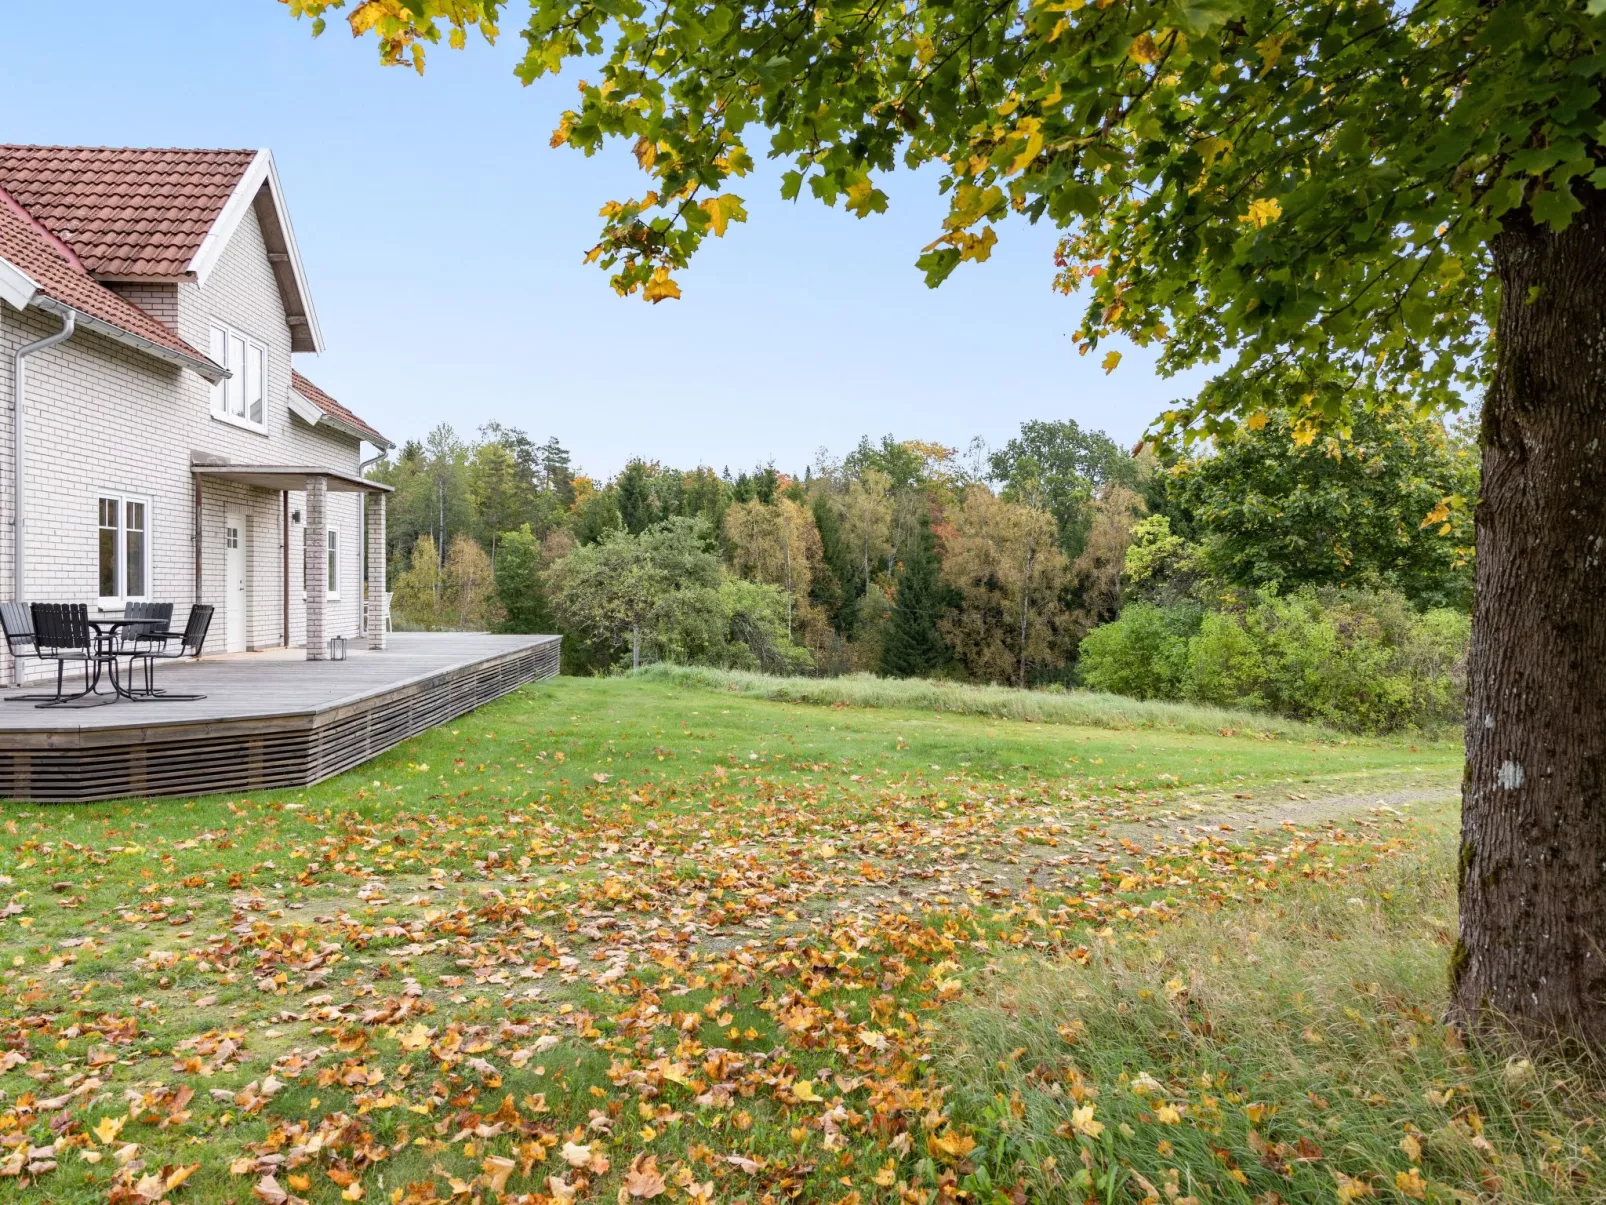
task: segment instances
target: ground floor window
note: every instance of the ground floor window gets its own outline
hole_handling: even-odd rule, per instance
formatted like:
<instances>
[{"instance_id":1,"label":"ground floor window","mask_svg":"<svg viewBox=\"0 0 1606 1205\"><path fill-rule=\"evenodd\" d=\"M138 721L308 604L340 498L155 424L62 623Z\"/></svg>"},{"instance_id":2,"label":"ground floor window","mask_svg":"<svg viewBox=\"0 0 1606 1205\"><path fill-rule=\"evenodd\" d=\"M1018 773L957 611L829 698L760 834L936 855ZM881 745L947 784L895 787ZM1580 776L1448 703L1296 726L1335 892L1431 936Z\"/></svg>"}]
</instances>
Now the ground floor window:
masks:
<instances>
[{"instance_id":1,"label":"ground floor window","mask_svg":"<svg viewBox=\"0 0 1606 1205\"><path fill-rule=\"evenodd\" d=\"M98 592L101 606L119 606L128 599L142 600L149 596L149 503L145 498L103 491L98 498Z\"/></svg>"},{"instance_id":2,"label":"ground floor window","mask_svg":"<svg viewBox=\"0 0 1606 1205\"><path fill-rule=\"evenodd\" d=\"M340 533L337 527L331 526L326 529L326 600L339 602ZM307 576L305 559L302 561L302 599L306 599Z\"/></svg>"}]
</instances>

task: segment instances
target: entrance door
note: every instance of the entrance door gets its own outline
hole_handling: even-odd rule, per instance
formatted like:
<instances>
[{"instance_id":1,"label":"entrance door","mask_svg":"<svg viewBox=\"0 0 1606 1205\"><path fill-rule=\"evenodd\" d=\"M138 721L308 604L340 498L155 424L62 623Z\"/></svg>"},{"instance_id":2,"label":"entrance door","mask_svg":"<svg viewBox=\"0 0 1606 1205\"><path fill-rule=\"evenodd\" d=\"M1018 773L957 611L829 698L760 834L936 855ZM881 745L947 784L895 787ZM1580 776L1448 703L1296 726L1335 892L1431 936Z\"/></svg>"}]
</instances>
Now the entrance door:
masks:
<instances>
[{"instance_id":1,"label":"entrance door","mask_svg":"<svg viewBox=\"0 0 1606 1205\"><path fill-rule=\"evenodd\" d=\"M245 525L243 515L232 511L225 514L226 571L225 578L226 644L227 652L243 651L247 648L246 629L246 551L244 541Z\"/></svg>"}]
</instances>

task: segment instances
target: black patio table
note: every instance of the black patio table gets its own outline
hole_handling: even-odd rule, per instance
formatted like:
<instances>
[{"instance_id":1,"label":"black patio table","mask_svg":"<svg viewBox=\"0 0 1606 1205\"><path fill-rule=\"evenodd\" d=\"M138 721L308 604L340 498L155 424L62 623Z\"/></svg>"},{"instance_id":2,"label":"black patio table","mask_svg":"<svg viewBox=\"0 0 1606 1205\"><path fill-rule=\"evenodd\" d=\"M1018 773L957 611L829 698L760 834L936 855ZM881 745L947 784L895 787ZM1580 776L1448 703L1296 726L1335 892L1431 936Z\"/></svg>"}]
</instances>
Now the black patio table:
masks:
<instances>
[{"instance_id":1,"label":"black patio table","mask_svg":"<svg viewBox=\"0 0 1606 1205\"><path fill-rule=\"evenodd\" d=\"M134 692L124 687L119 680L116 659L118 653L115 646L119 631L125 627L150 624L150 620L121 618L114 619L92 618L87 621L96 634L95 673L89 689L93 694L100 681L102 664L109 664L111 668L109 676L115 697L136 701L149 698L144 692Z\"/></svg>"}]
</instances>

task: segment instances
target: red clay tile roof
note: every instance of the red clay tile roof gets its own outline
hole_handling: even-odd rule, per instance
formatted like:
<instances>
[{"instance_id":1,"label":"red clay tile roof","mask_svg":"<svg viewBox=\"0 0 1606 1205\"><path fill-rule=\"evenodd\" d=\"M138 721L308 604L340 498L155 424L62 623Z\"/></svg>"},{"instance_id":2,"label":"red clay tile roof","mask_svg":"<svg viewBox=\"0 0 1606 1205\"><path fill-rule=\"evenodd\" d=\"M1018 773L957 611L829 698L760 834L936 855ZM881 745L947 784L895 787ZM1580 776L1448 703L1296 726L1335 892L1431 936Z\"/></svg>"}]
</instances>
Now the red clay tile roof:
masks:
<instances>
[{"instance_id":1,"label":"red clay tile roof","mask_svg":"<svg viewBox=\"0 0 1606 1205\"><path fill-rule=\"evenodd\" d=\"M93 275L111 279L174 278L184 274L238 182L257 155L253 150L220 150L0 145L0 185L50 233L65 242Z\"/></svg>"},{"instance_id":2,"label":"red clay tile roof","mask_svg":"<svg viewBox=\"0 0 1606 1205\"><path fill-rule=\"evenodd\" d=\"M222 372L207 356L182 340L168 327L90 276L81 266L77 265L0 189L0 257L28 276L44 294L90 318L142 339L179 356Z\"/></svg>"},{"instance_id":3,"label":"red clay tile roof","mask_svg":"<svg viewBox=\"0 0 1606 1205\"><path fill-rule=\"evenodd\" d=\"M295 392L317 406L336 421L360 433L373 445L387 449L393 446L392 442L297 371L292 370L291 384Z\"/></svg>"}]
</instances>

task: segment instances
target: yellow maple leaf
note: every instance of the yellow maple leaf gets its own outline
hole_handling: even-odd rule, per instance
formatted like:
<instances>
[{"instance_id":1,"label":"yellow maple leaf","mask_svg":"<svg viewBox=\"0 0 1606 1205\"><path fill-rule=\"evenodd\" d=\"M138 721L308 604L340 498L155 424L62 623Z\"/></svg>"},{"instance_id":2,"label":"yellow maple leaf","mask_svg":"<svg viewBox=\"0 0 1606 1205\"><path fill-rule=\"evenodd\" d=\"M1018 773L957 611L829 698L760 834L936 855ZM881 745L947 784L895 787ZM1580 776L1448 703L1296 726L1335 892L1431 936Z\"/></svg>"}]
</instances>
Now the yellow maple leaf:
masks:
<instances>
[{"instance_id":1,"label":"yellow maple leaf","mask_svg":"<svg viewBox=\"0 0 1606 1205\"><path fill-rule=\"evenodd\" d=\"M1335 1172L1336 1184L1335 1194L1338 1205L1349 1205L1352 1201L1376 1196L1373 1186L1367 1181L1347 1176L1341 1172Z\"/></svg>"},{"instance_id":2,"label":"yellow maple leaf","mask_svg":"<svg viewBox=\"0 0 1606 1205\"><path fill-rule=\"evenodd\" d=\"M888 1160L872 1177L872 1182L881 1187L891 1187L897 1179L894 1161Z\"/></svg>"},{"instance_id":3,"label":"yellow maple leaf","mask_svg":"<svg viewBox=\"0 0 1606 1205\"><path fill-rule=\"evenodd\" d=\"M866 179L848 186L845 190L845 208L854 215L862 218L873 212L883 212L886 207L885 194L875 188L870 180Z\"/></svg>"},{"instance_id":4,"label":"yellow maple leaf","mask_svg":"<svg viewBox=\"0 0 1606 1205\"><path fill-rule=\"evenodd\" d=\"M1449 500L1445 499L1439 502L1427 515L1420 524L1420 528L1425 529L1436 524L1442 524L1448 521L1450 513Z\"/></svg>"},{"instance_id":5,"label":"yellow maple leaf","mask_svg":"<svg viewBox=\"0 0 1606 1205\"><path fill-rule=\"evenodd\" d=\"M1098 1138L1104 1129L1104 1123L1094 1120L1095 1105L1090 1104L1077 1107L1073 1110L1070 1125L1073 1130L1090 1138Z\"/></svg>"},{"instance_id":6,"label":"yellow maple leaf","mask_svg":"<svg viewBox=\"0 0 1606 1205\"><path fill-rule=\"evenodd\" d=\"M110 1145L117 1137L127 1120L126 1115L122 1117L104 1117L94 1127L93 1132L98 1140L103 1145Z\"/></svg>"},{"instance_id":7,"label":"yellow maple leaf","mask_svg":"<svg viewBox=\"0 0 1606 1205\"><path fill-rule=\"evenodd\" d=\"M746 215L741 198L733 194L723 194L703 200L698 206L708 215L710 226L716 237L723 237L730 222L745 222Z\"/></svg>"},{"instance_id":8,"label":"yellow maple leaf","mask_svg":"<svg viewBox=\"0 0 1606 1205\"><path fill-rule=\"evenodd\" d=\"M668 269L660 267L654 271L651 278L644 287L643 294L646 300L655 303L665 299L680 299L681 292L678 286L669 275Z\"/></svg>"},{"instance_id":9,"label":"yellow maple leaf","mask_svg":"<svg viewBox=\"0 0 1606 1205\"><path fill-rule=\"evenodd\" d=\"M1264 78L1275 67L1281 56L1284 43L1291 37L1289 30L1278 34L1270 35L1255 44L1255 48L1261 56L1263 65L1259 77Z\"/></svg>"},{"instance_id":10,"label":"yellow maple leaf","mask_svg":"<svg viewBox=\"0 0 1606 1205\"><path fill-rule=\"evenodd\" d=\"M1267 424L1269 420L1267 414L1263 411L1256 411L1246 419L1246 426L1251 430L1257 431L1263 429Z\"/></svg>"},{"instance_id":11,"label":"yellow maple leaf","mask_svg":"<svg viewBox=\"0 0 1606 1205\"><path fill-rule=\"evenodd\" d=\"M1394 1180L1396 1190L1408 1198L1420 1200L1425 1199L1428 1187L1418 1168L1413 1166L1409 1171L1402 1171L1396 1172Z\"/></svg>"},{"instance_id":12,"label":"yellow maple leaf","mask_svg":"<svg viewBox=\"0 0 1606 1205\"><path fill-rule=\"evenodd\" d=\"M190 1178L200 1167L200 1162L194 1164L178 1167L169 1172L163 1183L163 1191L170 1193Z\"/></svg>"},{"instance_id":13,"label":"yellow maple leaf","mask_svg":"<svg viewBox=\"0 0 1606 1205\"><path fill-rule=\"evenodd\" d=\"M1233 146L1231 141L1223 137L1208 137L1193 144L1193 150L1200 156L1206 173L1218 158L1224 159L1229 156Z\"/></svg>"},{"instance_id":14,"label":"yellow maple leaf","mask_svg":"<svg viewBox=\"0 0 1606 1205\"><path fill-rule=\"evenodd\" d=\"M1240 222L1251 225L1258 229L1262 228L1281 217L1282 213L1280 202L1273 198L1259 198L1250 202L1247 213L1238 217Z\"/></svg>"},{"instance_id":15,"label":"yellow maple leaf","mask_svg":"<svg viewBox=\"0 0 1606 1205\"><path fill-rule=\"evenodd\" d=\"M488 1188L497 1193L503 1192L508 1179L517 1164L515 1159L498 1156L487 1156L482 1163L482 1182Z\"/></svg>"},{"instance_id":16,"label":"yellow maple leaf","mask_svg":"<svg viewBox=\"0 0 1606 1205\"><path fill-rule=\"evenodd\" d=\"M950 1132L939 1136L927 1135L927 1144L928 1152L935 1157L950 1161L958 1161L969 1155L978 1146L974 1138Z\"/></svg>"},{"instance_id":17,"label":"yellow maple leaf","mask_svg":"<svg viewBox=\"0 0 1606 1205\"><path fill-rule=\"evenodd\" d=\"M819 1102L823 1099L818 1095L812 1081L799 1081L793 1086L792 1093L798 1100L806 1102Z\"/></svg>"},{"instance_id":18,"label":"yellow maple leaf","mask_svg":"<svg viewBox=\"0 0 1606 1205\"><path fill-rule=\"evenodd\" d=\"M421 1050L428 1046L430 1041L430 1033L428 1027L421 1023L417 1023L399 1036L399 1042L403 1050L413 1052Z\"/></svg>"},{"instance_id":19,"label":"yellow maple leaf","mask_svg":"<svg viewBox=\"0 0 1606 1205\"><path fill-rule=\"evenodd\" d=\"M1106 374L1112 373L1121 361L1122 353L1117 350L1111 350L1104 358L1101 365Z\"/></svg>"},{"instance_id":20,"label":"yellow maple leaf","mask_svg":"<svg viewBox=\"0 0 1606 1205\"><path fill-rule=\"evenodd\" d=\"M354 36L359 36L374 29L377 24L386 17L395 15L394 3L386 3L382 0L366 0L348 16L348 23Z\"/></svg>"},{"instance_id":21,"label":"yellow maple leaf","mask_svg":"<svg viewBox=\"0 0 1606 1205\"><path fill-rule=\"evenodd\" d=\"M1138 63L1147 65L1157 62L1161 57L1161 52L1151 33L1145 32L1133 40L1128 52L1131 58Z\"/></svg>"},{"instance_id":22,"label":"yellow maple leaf","mask_svg":"<svg viewBox=\"0 0 1606 1205\"><path fill-rule=\"evenodd\" d=\"M1018 145L1018 149L1008 169L1011 174L1022 172L1033 162L1044 146L1044 137L1041 131L1041 119L1029 116L1020 119L1012 143Z\"/></svg>"}]
</instances>

